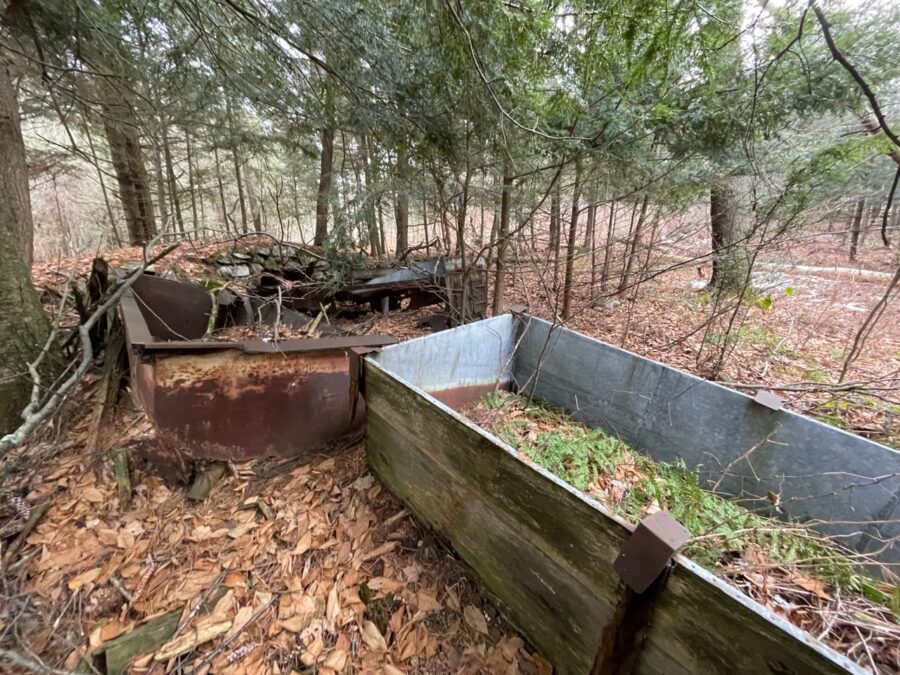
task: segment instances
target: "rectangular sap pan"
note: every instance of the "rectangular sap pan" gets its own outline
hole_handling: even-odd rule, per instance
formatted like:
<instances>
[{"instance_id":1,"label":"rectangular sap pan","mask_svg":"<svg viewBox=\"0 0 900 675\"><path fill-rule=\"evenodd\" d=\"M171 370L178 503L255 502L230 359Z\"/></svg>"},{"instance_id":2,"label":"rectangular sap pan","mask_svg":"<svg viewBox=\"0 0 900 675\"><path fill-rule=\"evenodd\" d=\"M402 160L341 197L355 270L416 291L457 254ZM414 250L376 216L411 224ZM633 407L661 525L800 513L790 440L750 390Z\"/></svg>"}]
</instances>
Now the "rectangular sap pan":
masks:
<instances>
[{"instance_id":1,"label":"rectangular sap pan","mask_svg":"<svg viewBox=\"0 0 900 675\"><path fill-rule=\"evenodd\" d=\"M409 506L415 516L446 537L510 620L562 673L589 673L603 628L610 622L623 587L611 566L630 528L605 508L522 456L417 385L390 370L394 365L411 377L431 378L439 392L452 388L452 382L426 374L446 363L475 364L467 339L453 345L454 330L390 347L366 359L365 378L369 462L382 481ZM864 673L861 668L681 556L660 601L637 663L637 672L673 675L684 673ZM503 349L487 360L483 378L469 372L470 379L485 388L490 378L502 385ZM434 359L426 373L415 361L425 353ZM512 332L494 344L515 345L512 324L506 324ZM484 334L469 326L459 329L467 337ZM434 351L424 345L438 337L442 348Z\"/></svg>"}]
</instances>

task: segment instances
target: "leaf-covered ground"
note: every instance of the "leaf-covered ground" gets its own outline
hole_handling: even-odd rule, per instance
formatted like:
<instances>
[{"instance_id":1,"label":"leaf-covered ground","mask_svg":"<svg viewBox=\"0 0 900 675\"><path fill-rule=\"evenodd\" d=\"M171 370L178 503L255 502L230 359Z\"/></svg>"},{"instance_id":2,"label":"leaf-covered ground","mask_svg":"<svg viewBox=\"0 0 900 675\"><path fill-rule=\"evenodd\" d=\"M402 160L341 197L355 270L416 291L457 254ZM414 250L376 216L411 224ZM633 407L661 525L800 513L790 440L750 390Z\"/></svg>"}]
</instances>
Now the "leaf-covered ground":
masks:
<instances>
[{"instance_id":1,"label":"leaf-covered ground","mask_svg":"<svg viewBox=\"0 0 900 675\"><path fill-rule=\"evenodd\" d=\"M345 445L304 466L293 462L238 465L202 504L189 501L180 487L168 486L137 463L132 468L134 498L128 509L120 506L107 448L144 439L150 431L129 412L115 424L131 428L122 437L109 439L94 457L82 453L85 425L80 423L64 441L65 449L36 477L26 499L33 505L52 500L50 510L27 539L16 568L7 570L0 626L3 641L23 644L49 662L73 669L111 648L117 638L167 612L177 611L184 620L199 603L218 597L209 613L197 612L165 646L139 650L131 670L138 673L157 672L224 672L411 673L470 672L550 674L549 665L521 640L481 595L465 569L442 544L418 527L403 508L366 469L363 443Z\"/></svg>"}]
</instances>

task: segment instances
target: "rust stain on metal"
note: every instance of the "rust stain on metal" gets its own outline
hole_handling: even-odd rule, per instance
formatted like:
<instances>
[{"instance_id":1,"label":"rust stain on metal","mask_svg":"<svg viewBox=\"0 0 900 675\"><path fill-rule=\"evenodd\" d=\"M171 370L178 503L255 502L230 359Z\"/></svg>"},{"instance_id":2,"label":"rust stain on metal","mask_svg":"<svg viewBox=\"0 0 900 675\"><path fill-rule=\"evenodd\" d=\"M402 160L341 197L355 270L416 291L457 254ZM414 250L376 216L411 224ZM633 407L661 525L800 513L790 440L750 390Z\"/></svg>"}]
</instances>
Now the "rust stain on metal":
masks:
<instances>
[{"instance_id":1,"label":"rust stain on metal","mask_svg":"<svg viewBox=\"0 0 900 675\"><path fill-rule=\"evenodd\" d=\"M122 312L125 324L134 396L156 428L160 442L152 453L156 463L183 477L191 459L242 460L257 457L298 457L360 429L365 419L365 405L357 391L351 400L349 348L359 347L370 349L397 341L387 336L340 337L286 341L276 344L252 340L236 342L207 342L179 339L175 335L204 333L210 315L201 313L202 322L181 316L202 309L196 286L149 277L142 280L140 291L123 299ZM174 285L187 288L181 296ZM181 297L189 297L191 301L180 305Z\"/></svg>"},{"instance_id":2,"label":"rust stain on metal","mask_svg":"<svg viewBox=\"0 0 900 675\"><path fill-rule=\"evenodd\" d=\"M490 393L500 390L509 390L511 385L504 383L490 382L483 384L475 384L437 390L432 390L428 391L429 394L449 407L458 411L474 401L478 400Z\"/></svg>"}]
</instances>

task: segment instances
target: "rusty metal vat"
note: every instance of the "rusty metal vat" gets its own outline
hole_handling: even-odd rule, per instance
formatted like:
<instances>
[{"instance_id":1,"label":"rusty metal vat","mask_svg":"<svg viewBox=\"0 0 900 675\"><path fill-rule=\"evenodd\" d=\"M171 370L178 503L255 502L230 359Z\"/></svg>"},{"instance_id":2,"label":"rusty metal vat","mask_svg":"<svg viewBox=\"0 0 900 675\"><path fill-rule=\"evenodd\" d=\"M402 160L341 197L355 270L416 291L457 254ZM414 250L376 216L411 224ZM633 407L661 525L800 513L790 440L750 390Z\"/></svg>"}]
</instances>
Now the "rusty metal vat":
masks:
<instances>
[{"instance_id":1,"label":"rusty metal vat","mask_svg":"<svg viewBox=\"0 0 900 675\"><path fill-rule=\"evenodd\" d=\"M250 458L303 456L326 443L362 429L366 407L357 393L355 406L351 400L348 349L373 348L397 342L387 336L337 337L285 340L276 344L255 339L236 341L199 341L206 333L214 298L204 287L147 275L139 279L121 301L134 398L155 426L158 436L153 460L160 470L185 477L192 459L242 461Z\"/></svg>"}]
</instances>

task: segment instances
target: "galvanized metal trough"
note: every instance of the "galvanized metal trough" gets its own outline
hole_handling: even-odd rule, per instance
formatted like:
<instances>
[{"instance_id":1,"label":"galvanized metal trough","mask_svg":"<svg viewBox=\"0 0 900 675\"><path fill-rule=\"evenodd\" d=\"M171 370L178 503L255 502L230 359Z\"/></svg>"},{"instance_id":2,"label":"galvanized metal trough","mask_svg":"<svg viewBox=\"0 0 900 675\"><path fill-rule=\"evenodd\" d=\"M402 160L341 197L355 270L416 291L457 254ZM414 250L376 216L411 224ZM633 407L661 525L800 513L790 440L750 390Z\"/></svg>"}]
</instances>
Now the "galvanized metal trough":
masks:
<instances>
[{"instance_id":1,"label":"galvanized metal trough","mask_svg":"<svg viewBox=\"0 0 900 675\"><path fill-rule=\"evenodd\" d=\"M576 420L601 427L658 460L682 460L719 491L773 507L766 497L768 491L779 496L779 514L844 537L844 543L888 561L898 561L898 548L884 543L897 535L900 453L791 412L770 409L749 397L533 317L505 315L385 348L366 358L364 387L368 408L368 460L375 471L421 520L448 538L513 624L549 658L560 673L590 673L605 629L619 625L623 587L612 566L632 529L601 505L528 460L457 412L458 408L498 387L524 391L568 410ZM687 559L680 557L657 601L633 672L673 675L684 673L862 673L859 667Z\"/></svg>"},{"instance_id":2,"label":"galvanized metal trough","mask_svg":"<svg viewBox=\"0 0 900 675\"><path fill-rule=\"evenodd\" d=\"M397 341L387 336L337 337L286 340L276 343L253 339L237 341L201 341L207 331L213 299L204 287L147 275L139 279L121 301L134 397L156 428L158 437L151 456L158 468L173 478L187 478L191 459L242 461L251 458L301 456L362 428L366 409L360 397L354 405L350 395L349 349L375 348Z\"/></svg>"}]
</instances>

